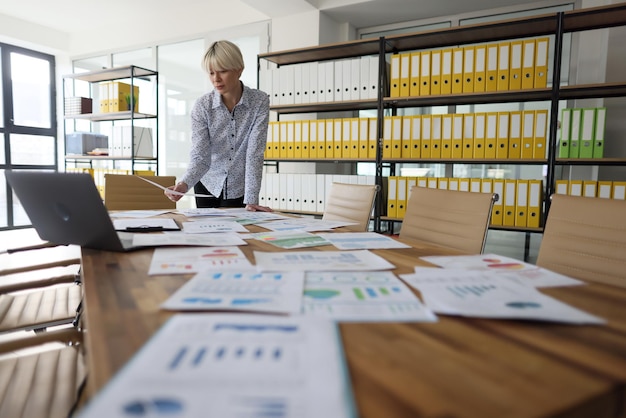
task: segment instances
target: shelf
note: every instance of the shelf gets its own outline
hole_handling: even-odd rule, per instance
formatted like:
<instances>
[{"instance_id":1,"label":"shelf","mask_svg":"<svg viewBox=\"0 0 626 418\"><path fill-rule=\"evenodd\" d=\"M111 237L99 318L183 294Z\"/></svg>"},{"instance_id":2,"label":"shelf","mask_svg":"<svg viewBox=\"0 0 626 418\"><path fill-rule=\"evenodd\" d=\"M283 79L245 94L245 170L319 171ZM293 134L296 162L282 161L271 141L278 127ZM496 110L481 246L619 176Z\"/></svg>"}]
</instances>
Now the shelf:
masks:
<instances>
[{"instance_id":1,"label":"shelf","mask_svg":"<svg viewBox=\"0 0 626 418\"><path fill-rule=\"evenodd\" d=\"M302 48L269 53L259 54L257 58L266 60L276 64L281 65L301 63L358 57L366 55L377 55L379 52L379 39L369 39L367 40L362 40L332 44L328 44L316 47Z\"/></svg>"},{"instance_id":2,"label":"shelf","mask_svg":"<svg viewBox=\"0 0 626 418\"><path fill-rule=\"evenodd\" d=\"M374 163L377 161L374 159L361 158L347 159L325 158L302 158L298 159L294 158L267 158L263 161L268 162L321 162L342 163L346 163L369 162Z\"/></svg>"},{"instance_id":3,"label":"shelf","mask_svg":"<svg viewBox=\"0 0 626 418\"><path fill-rule=\"evenodd\" d=\"M600 159L588 158L583 158L561 159L557 158L555 163L558 165L576 165L601 166L622 165L626 165L626 158L604 158Z\"/></svg>"},{"instance_id":4,"label":"shelf","mask_svg":"<svg viewBox=\"0 0 626 418\"><path fill-rule=\"evenodd\" d=\"M352 111L367 110L372 110L377 108L378 104L376 99L372 99L368 100L349 101L333 102L327 102L286 105L274 105L270 106L270 110L283 114L322 112Z\"/></svg>"},{"instance_id":5,"label":"shelf","mask_svg":"<svg viewBox=\"0 0 626 418\"><path fill-rule=\"evenodd\" d=\"M156 115L127 111L122 112L98 113L72 115L64 116L65 119L77 119L93 121L114 121L119 120L142 119L152 119L157 117Z\"/></svg>"},{"instance_id":6,"label":"shelf","mask_svg":"<svg viewBox=\"0 0 626 418\"><path fill-rule=\"evenodd\" d=\"M542 101L547 101L551 99L552 90L549 88L540 88L542 89L522 90L516 90L493 92L486 92L455 94L403 97L387 97L383 99L384 106L389 107L401 108L406 107L422 107L452 105L491 103L521 102Z\"/></svg>"},{"instance_id":7,"label":"shelf","mask_svg":"<svg viewBox=\"0 0 626 418\"><path fill-rule=\"evenodd\" d=\"M105 161L109 160L122 161L129 161L133 160L137 162L149 162L158 160L156 157L137 157L123 156L115 157L117 156L97 155L66 155L65 158L66 161L87 160L100 160Z\"/></svg>"},{"instance_id":8,"label":"shelf","mask_svg":"<svg viewBox=\"0 0 626 418\"><path fill-rule=\"evenodd\" d=\"M569 11L564 13L563 24L563 28L564 32L570 32L608 28L617 26L626 25L626 3L583 9Z\"/></svg>"},{"instance_id":9,"label":"shelf","mask_svg":"<svg viewBox=\"0 0 626 418\"><path fill-rule=\"evenodd\" d=\"M544 165L548 164L547 160L539 159L432 159L421 158L417 159L383 159L382 163L408 163L431 164L487 164L510 165Z\"/></svg>"},{"instance_id":10,"label":"shelf","mask_svg":"<svg viewBox=\"0 0 626 418\"><path fill-rule=\"evenodd\" d=\"M482 23L444 29L438 29L416 33L396 35L385 37L385 41L387 52L391 52L437 48L466 44L492 42L518 38L543 36L554 34L557 28L557 22L556 13L514 19L504 20L491 23Z\"/></svg>"},{"instance_id":11,"label":"shelf","mask_svg":"<svg viewBox=\"0 0 626 418\"><path fill-rule=\"evenodd\" d=\"M121 67L83 73L71 74L63 76L65 78L85 81L90 82L110 81L112 80L129 78L134 77L136 78L153 76L157 74L157 72L136 66L127 66L125 67Z\"/></svg>"},{"instance_id":12,"label":"shelf","mask_svg":"<svg viewBox=\"0 0 626 418\"><path fill-rule=\"evenodd\" d=\"M538 227L519 227L511 226L493 225L489 225L488 229L499 230L517 232L526 232L539 233L543 233L543 227L536 228ZM380 219L382 221L391 222L395 222L399 223L403 222L403 218L394 218L385 216L381 216Z\"/></svg>"},{"instance_id":13,"label":"shelf","mask_svg":"<svg viewBox=\"0 0 626 418\"><path fill-rule=\"evenodd\" d=\"M560 88L559 95L559 100L587 99L594 98L619 97L626 96L626 82L613 82L615 83L592 84L584 85L564 86Z\"/></svg>"}]
</instances>

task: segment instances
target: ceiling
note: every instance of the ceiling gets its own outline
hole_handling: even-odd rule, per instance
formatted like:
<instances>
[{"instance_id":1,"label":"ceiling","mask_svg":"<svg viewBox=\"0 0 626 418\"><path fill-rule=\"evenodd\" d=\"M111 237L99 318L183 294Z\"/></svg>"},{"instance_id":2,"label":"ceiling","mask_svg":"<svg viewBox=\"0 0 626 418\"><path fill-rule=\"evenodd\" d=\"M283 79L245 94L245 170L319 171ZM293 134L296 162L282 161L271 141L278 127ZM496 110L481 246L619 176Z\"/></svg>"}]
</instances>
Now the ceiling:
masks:
<instances>
[{"instance_id":1,"label":"ceiling","mask_svg":"<svg viewBox=\"0 0 626 418\"><path fill-rule=\"evenodd\" d=\"M538 2L536 0L333 0L154 0L64 0L0 0L0 14L43 26L71 36L79 36L87 31L110 30L119 31L132 30L132 22L142 21L163 27L175 23L188 22L191 26L200 20L205 32L314 10L319 9L338 22L347 22L356 28L375 26L440 16L455 15L470 12Z\"/></svg>"}]
</instances>

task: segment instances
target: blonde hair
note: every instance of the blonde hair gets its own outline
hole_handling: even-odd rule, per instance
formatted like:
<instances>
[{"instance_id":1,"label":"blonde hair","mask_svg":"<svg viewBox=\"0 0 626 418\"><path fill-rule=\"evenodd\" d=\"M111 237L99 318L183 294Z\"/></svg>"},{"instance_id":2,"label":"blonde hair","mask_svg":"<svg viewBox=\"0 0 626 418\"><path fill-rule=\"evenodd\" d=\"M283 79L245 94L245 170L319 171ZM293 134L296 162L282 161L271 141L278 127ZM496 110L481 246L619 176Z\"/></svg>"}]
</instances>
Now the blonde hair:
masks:
<instances>
[{"instance_id":1,"label":"blonde hair","mask_svg":"<svg viewBox=\"0 0 626 418\"><path fill-rule=\"evenodd\" d=\"M244 70L244 62L242 54L238 46L231 42L226 40L215 41L207 50L202 61L204 70L208 73L212 71L240 70Z\"/></svg>"}]
</instances>

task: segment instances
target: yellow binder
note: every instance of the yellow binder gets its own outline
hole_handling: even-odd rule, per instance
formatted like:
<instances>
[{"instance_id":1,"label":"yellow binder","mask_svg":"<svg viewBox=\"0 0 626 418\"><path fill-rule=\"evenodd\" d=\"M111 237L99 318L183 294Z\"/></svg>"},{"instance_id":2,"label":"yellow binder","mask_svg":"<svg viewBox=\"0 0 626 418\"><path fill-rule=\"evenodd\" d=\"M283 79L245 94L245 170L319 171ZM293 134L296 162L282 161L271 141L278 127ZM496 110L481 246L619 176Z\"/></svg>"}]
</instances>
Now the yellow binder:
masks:
<instances>
[{"instance_id":1,"label":"yellow binder","mask_svg":"<svg viewBox=\"0 0 626 418\"><path fill-rule=\"evenodd\" d=\"M302 120L294 121L294 158L298 159L302 159L302 122Z\"/></svg>"},{"instance_id":2,"label":"yellow binder","mask_svg":"<svg viewBox=\"0 0 626 418\"><path fill-rule=\"evenodd\" d=\"M431 115L422 115L421 122L422 133L421 136L421 146L422 144L421 153L421 159L431 159L431 146L432 124L432 120Z\"/></svg>"},{"instance_id":3,"label":"yellow binder","mask_svg":"<svg viewBox=\"0 0 626 418\"><path fill-rule=\"evenodd\" d=\"M458 190L460 191L469 192L470 186L470 179L468 178L459 178L459 186Z\"/></svg>"},{"instance_id":4,"label":"yellow binder","mask_svg":"<svg viewBox=\"0 0 626 418\"><path fill-rule=\"evenodd\" d=\"M509 142L508 159L521 159L521 145L522 123L522 111L512 111L509 115Z\"/></svg>"},{"instance_id":5,"label":"yellow binder","mask_svg":"<svg viewBox=\"0 0 626 418\"><path fill-rule=\"evenodd\" d=\"M442 49L441 62L441 94L448 94L452 93L452 48Z\"/></svg>"},{"instance_id":6,"label":"yellow binder","mask_svg":"<svg viewBox=\"0 0 626 418\"><path fill-rule=\"evenodd\" d=\"M471 178L470 181L470 187L469 191L473 193L479 193L481 192L482 184L482 179L478 178Z\"/></svg>"},{"instance_id":7,"label":"yellow binder","mask_svg":"<svg viewBox=\"0 0 626 418\"><path fill-rule=\"evenodd\" d=\"M509 85L510 51L510 42L500 42L498 45L498 76L497 91L505 91L509 89Z\"/></svg>"},{"instance_id":8,"label":"yellow binder","mask_svg":"<svg viewBox=\"0 0 626 418\"><path fill-rule=\"evenodd\" d=\"M430 148L431 152L430 158L435 159L441 158L442 134L442 115L436 114L431 116L431 144Z\"/></svg>"},{"instance_id":9,"label":"yellow binder","mask_svg":"<svg viewBox=\"0 0 626 418\"><path fill-rule=\"evenodd\" d=\"M464 64L463 60L464 54L463 48L453 48L452 51L453 58L452 59L452 83L451 92L454 94L458 94L463 92L463 72Z\"/></svg>"},{"instance_id":10,"label":"yellow binder","mask_svg":"<svg viewBox=\"0 0 626 418\"><path fill-rule=\"evenodd\" d=\"M411 66L410 69L410 83L409 96L419 96L421 86L420 82L421 68L420 70L421 62L421 56L420 52L411 52L410 55Z\"/></svg>"},{"instance_id":11,"label":"yellow binder","mask_svg":"<svg viewBox=\"0 0 626 418\"><path fill-rule=\"evenodd\" d=\"M402 219L404 218L406 210L407 198L407 177L397 176L396 197L396 217Z\"/></svg>"},{"instance_id":12,"label":"yellow binder","mask_svg":"<svg viewBox=\"0 0 626 418\"><path fill-rule=\"evenodd\" d=\"M535 54L536 41L534 38L529 40L523 40L522 65L522 89L534 89L535 73L535 60L536 52Z\"/></svg>"},{"instance_id":13,"label":"yellow binder","mask_svg":"<svg viewBox=\"0 0 626 418\"><path fill-rule=\"evenodd\" d=\"M438 181L437 188L443 190L447 190L448 188L449 179L447 178L438 178Z\"/></svg>"},{"instance_id":14,"label":"yellow binder","mask_svg":"<svg viewBox=\"0 0 626 418\"><path fill-rule=\"evenodd\" d=\"M522 76L522 61L523 45L523 41L510 41L510 47L509 90L518 90L522 88L521 78Z\"/></svg>"},{"instance_id":15,"label":"yellow binder","mask_svg":"<svg viewBox=\"0 0 626 418\"><path fill-rule=\"evenodd\" d=\"M402 116L392 116L391 139L391 159L400 159L402 150Z\"/></svg>"},{"instance_id":16,"label":"yellow binder","mask_svg":"<svg viewBox=\"0 0 626 418\"><path fill-rule=\"evenodd\" d=\"M597 194L598 181L592 180L587 180L583 181L582 191L582 195L585 197L590 197L594 198L598 195Z\"/></svg>"},{"instance_id":17,"label":"yellow binder","mask_svg":"<svg viewBox=\"0 0 626 418\"><path fill-rule=\"evenodd\" d=\"M385 116L383 119L383 141L382 146L383 144L382 158L387 160L392 158L392 129L393 125L392 120L392 116Z\"/></svg>"},{"instance_id":18,"label":"yellow binder","mask_svg":"<svg viewBox=\"0 0 626 418\"><path fill-rule=\"evenodd\" d=\"M410 139L410 158L415 159L421 157L421 151L422 147L421 143L422 127L421 128L422 116L420 115L414 115L409 117L411 122Z\"/></svg>"},{"instance_id":19,"label":"yellow binder","mask_svg":"<svg viewBox=\"0 0 626 418\"><path fill-rule=\"evenodd\" d=\"M535 112L531 110L527 110L522 112L522 128L521 151L521 159L533 159L534 143Z\"/></svg>"},{"instance_id":20,"label":"yellow binder","mask_svg":"<svg viewBox=\"0 0 626 418\"><path fill-rule=\"evenodd\" d=\"M582 196L583 190L583 181L581 180L570 180L569 183L568 194L572 196Z\"/></svg>"},{"instance_id":21,"label":"yellow binder","mask_svg":"<svg viewBox=\"0 0 626 418\"><path fill-rule=\"evenodd\" d=\"M492 209L491 224L494 225L499 226L503 225L504 199L504 179L493 179L492 190L493 193L496 194L496 199L493 205Z\"/></svg>"},{"instance_id":22,"label":"yellow binder","mask_svg":"<svg viewBox=\"0 0 626 418\"><path fill-rule=\"evenodd\" d=\"M484 151L486 159L496 159L497 141L498 112L488 112L486 115L485 145L485 151Z\"/></svg>"},{"instance_id":23,"label":"yellow binder","mask_svg":"<svg viewBox=\"0 0 626 418\"><path fill-rule=\"evenodd\" d=\"M295 128L294 121L288 121L287 124L287 153L286 158L291 159L295 158Z\"/></svg>"},{"instance_id":24,"label":"yellow binder","mask_svg":"<svg viewBox=\"0 0 626 418\"><path fill-rule=\"evenodd\" d=\"M301 158L306 159L310 158L310 129L311 121L307 120L302 120L302 135Z\"/></svg>"},{"instance_id":25,"label":"yellow binder","mask_svg":"<svg viewBox=\"0 0 626 418\"><path fill-rule=\"evenodd\" d=\"M400 158L407 159L411 158L411 146L412 124L412 116L402 116L402 130L401 147Z\"/></svg>"},{"instance_id":26,"label":"yellow binder","mask_svg":"<svg viewBox=\"0 0 626 418\"><path fill-rule=\"evenodd\" d=\"M535 110L535 122L534 139L533 154L532 159L538 159L545 160L547 157L546 153L547 147L547 134L548 114L548 110L545 109L541 110Z\"/></svg>"},{"instance_id":27,"label":"yellow binder","mask_svg":"<svg viewBox=\"0 0 626 418\"><path fill-rule=\"evenodd\" d=\"M464 129L463 124L463 120L464 118L462 114L452 114L452 148L451 159L459 159L463 158L463 133Z\"/></svg>"},{"instance_id":28,"label":"yellow binder","mask_svg":"<svg viewBox=\"0 0 626 418\"><path fill-rule=\"evenodd\" d=\"M378 146L378 127L377 118L373 117L368 119L369 123L368 134L368 159L376 159L376 157Z\"/></svg>"},{"instance_id":29,"label":"yellow binder","mask_svg":"<svg viewBox=\"0 0 626 418\"><path fill-rule=\"evenodd\" d=\"M267 137L266 143L265 154L264 155L265 159L274 159L273 154L274 128L273 126L278 122L274 121L270 121L268 124Z\"/></svg>"},{"instance_id":30,"label":"yellow binder","mask_svg":"<svg viewBox=\"0 0 626 418\"><path fill-rule=\"evenodd\" d=\"M528 209L528 190L529 184L528 180L517 180L516 183L515 215L515 227L527 227Z\"/></svg>"},{"instance_id":31,"label":"yellow binder","mask_svg":"<svg viewBox=\"0 0 626 418\"><path fill-rule=\"evenodd\" d=\"M359 146L358 159L368 159L368 152L369 130L369 119L364 117L362 118L358 118L359 124Z\"/></svg>"},{"instance_id":32,"label":"yellow binder","mask_svg":"<svg viewBox=\"0 0 626 418\"><path fill-rule=\"evenodd\" d=\"M355 159L359 159L360 149L360 121L358 117L349 118L349 126L350 132L349 136L350 140L350 158Z\"/></svg>"},{"instance_id":33,"label":"yellow binder","mask_svg":"<svg viewBox=\"0 0 626 418\"><path fill-rule=\"evenodd\" d=\"M317 147L316 158L320 159L324 159L326 156L326 120L320 119L322 120L317 120L317 141L316 143ZM329 124L331 121L329 118Z\"/></svg>"},{"instance_id":34,"label":"yellow binder","mask_svg":"<svg viewBox=\"0 0 626 418\"><path fill-rule=\"evenodd\" d=\"M537 228L541 226L541 213L543 190L543 184L542 180L528 180L528 205L526 227L532 227Z\"/></svg>"},{"instance_id":35,"label":"yellow binder","mask_svg":"<svg viewBox=\"0 0 626 418\"><path fill-rule=\"evenodd\" d=\"M309 158L314 159L318 158L318 136L317 132L318 126L318 120L311 120L309 124Z\"/></svg>"},{"instance_id":36,"label":"yellow binder","mask_svg":"<svg viewBox=\"0 0 626 418\"><path fill-rule=\"evenodd\" d=\"M400 70L401 72L400 64L401 66L400 54L392 54L391 58L390 69L390 97L400 97Z\"/></svg>"},{"instance_id":37,"label":"yellow binder","mask_svg":"<svg viewBox=\"0 0 626 418\"><path fill-rule=\"evenodd\" d=\"M453 114L446 114L442 115L441 122L441 159L451 159L453 146L452 141L452 130Z\"/></svg>"},{"instance_id":38,"label":"yellow binder","mask_svg":"<svg viewBox=\"0 0 626 418\"><path fill-rule=\"evenodd\" d=\"M441 50L432 50L431 53L431 68L430 77L431 81L430 94L433 95L437 95L441 94L441 59L442 57Z\"/></svg>"},{"instance_id":39,"label":"yellow binder","mask_svg":"<svg viewBox=\"0 0 626 418\"><path fill-rule=\"evenodd\" d=\"M486 114L482 112L474 113L474 144L473 159L485 159L485 142L486 120Z\"/></svg>"},{"instance_id":40,"label":"yellow binder","mask_svg":"<svg viewBox=\"0 0 626 418\"><path fill-rule=\"evenodd\" d=\"M569 193L569 181L567 180L556 180L555 183L555 194L561 194L568 195Z\"/></svg>"},{"instance_id":41,"label":"yellow binder","mask_svg":"<svg viewBox=\"0 0 626 418\"><path fill-rule=\"evenodd\" d=\"M498 124L497 128L496 151L496 159L508 159L509 141L509 112L498 112Z\"/></svg>"},{"instance_id":42,"label":"yellow binder","mask_svg":"<svg viewBox=\"0 0 626 418\"><path fill-rule=\"evenodd\" d=\"M430 95L431 80L430 77L430 65L431 51L421 51L420 76L420 96L426 96Z\"/></svg>"},{"instance_id":43,"label":"yellow binder","mask_svg":"<svg viewBox=\"0 0 626 418\"><path fill-rule=\"evenodd\" d=\"M400 97L406 97L410 96L410 79L411 71L410 67L411 63L411 53L401 53L400 56L400 91L399 93Z\"/></svg>"},{"instance_id":44,"label":"yellow binder","mask_svg":"<svg viewBox=\"0 0 626 418\"><path fill-rule=\"evenodd\" d=\"M390 218L397 218L397 192L398 176L389 176L388 179L387 205L387 216Z\"/></svg>"},{"instance_id":45,"label":"yellow binder","mask_svg":"<svg viewBox=\"0 0 626 418\"><path fill-rule=\"evenodd\" d=\"M517 181L510 179L504 179L504 200L503 223L504 226L515 226L516 212L516 201Z\"/></svg>"},{"instance_id":46,"label":"yellow binder","mask_svg":"<svg viewBox=\"0 0 626 418\"><path fill-rule=\"evenodd\" d=\"M351 128L352 118L342 118L341 137L340 141L342 150L341 153L341 158L345 159L352 158L352 155L358 155L358 136L354 142L351 136ZM352 151L352 147L354 144L354 151Z\"/></svg>"},{"instance_id":47,"label":"yellow binder","mask_svg":"<svg viewBox=\"0 0 626 418\"><path fill-rule=\"evenodd\" d=\"M326 123L326 130L325 139L326 149L325 158L330 159L341 158L341 130L342 124L340 118L335 118L331 119L328 119Z\"/></svg>"},{"instance_id":48,"label":"yellow binder","mask_svg":"<svg viewBox=\"0 0 626 418\"><path fill-rule=\"evenodd\" d=\"M474 92L482 92L486 91L486 45L476 45L474 55L475 60L474 71Z\"/></svg>"},{"instance_id":49,"label":"yellow binder","mask_svg":"<svg viewBox=\"0 0 626 418\"><path fill-rule=\"evenodd\" d=\"M448 190L453 190L458 191L459 189L459 179L457 178L449 178L448 181Z\"/></svg>"},{"instance_id":50,"label":"yellow binder","mask_svg":"<svg viewBox=\"0 0 626 418\"><path fill-rule=\"evenodd\" d=\"M612 198L618 200L626 200L626 182L622 181L613 181L613 183Z\"/></svg>"},{"instance_id":51,"label":"yellow binder","mask_svg":"<svg viewBox=\"0 0 626 418\"><path fill-rule=\"evenodd\" d=\"M493 192L493 180L489 178L485 178L481 179L481 187L480 192L483 193L488 193L492 194Z\"/></svg>"},{"instance_id":52,"label":"yellow binder","mask_svg":"<svg viewBox=\"0 0 626 418\"><path fill-rule=\"evenodd\" d=\"M475 46L463 46L464 53L463 60L464 60L463 71L463 77L464 81L463 86L463 93L469 93L474 91L475 63Z\"/></svg>"},{"instance_id":53,"label":"yellow binder","mask_svg":"<svg viewBox=\"0 0 626 418\"><path fill-rule=\"evenodd\" d=\"M463 121L464 129L463 138L462 142L463 144L462 159L472 159L474 151L474 113L464 114L464 123Z\"/></svg>"},{"instance_id":54,"label":"yellow binder","mask_svg":"<svg viewBox=\"0 0 626 418\"><path fill-rule=\"evenodd\" d=\"M535 49L536 55L535 59L534 84L534 88L543 88L547 87L548 67L548 60L549 38L545 37L546 38L538 38L536 41L536 45Z\"/></svg>"},{"instance_id":55,"label":"yellow binder","mask_svg":"<svg viewBox=\"0 0 626 418\"><path fill-rule=\"evenodd\" d=\"M282 159L287 158L287 154L288 134L288 126L287 121L279 121L280 131L280 143L279 152L277 158Z\"/></svg>"},{"instance_id":56,"label":"yellow binder","mask_svg":"<svg viewBox=\"0 0 626 418\"><path fill-rule=\"evenodd\" d=\"M487 44L486 63L486 74L485 91L490 92L497 91L498 81L498 51L499 47L498 44Z\"/></svg>"},{"instance_id":57,"label":"yellow binder","mask_svg":"<svg viewBox=\"0 0 626 418\"><path fill-rule=\"evenodd\" d=\"M612 198L612 194L613 182L611 181L598 181L598 185L597 196L599 198L605 198L610 199Z\"/></svg>"}]
</instances>

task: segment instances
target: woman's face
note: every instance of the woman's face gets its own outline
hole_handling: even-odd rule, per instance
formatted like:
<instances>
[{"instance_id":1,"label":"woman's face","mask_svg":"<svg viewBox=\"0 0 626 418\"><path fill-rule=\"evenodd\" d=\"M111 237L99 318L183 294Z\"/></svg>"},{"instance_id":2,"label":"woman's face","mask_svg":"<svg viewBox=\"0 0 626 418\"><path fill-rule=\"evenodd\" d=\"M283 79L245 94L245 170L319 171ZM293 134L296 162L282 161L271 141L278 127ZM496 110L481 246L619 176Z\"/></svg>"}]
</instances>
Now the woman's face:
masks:
<instances>
[{"instance_id":1,"label":"woman's face","mask_svg":"<svg viewBox=\"0 0 626 418\"><path fill-rule=\"evenodd\" d=\"M225 70L217 71L212 69L209 73L210 79L216 91L221 95L234 94L239 91L239 79L242 73L242 70Z\"/></svg>"}]
</instances>

